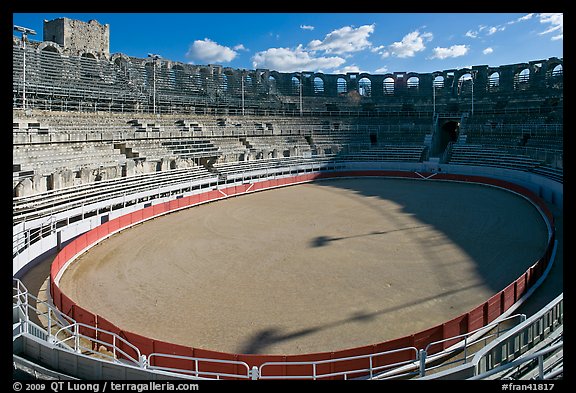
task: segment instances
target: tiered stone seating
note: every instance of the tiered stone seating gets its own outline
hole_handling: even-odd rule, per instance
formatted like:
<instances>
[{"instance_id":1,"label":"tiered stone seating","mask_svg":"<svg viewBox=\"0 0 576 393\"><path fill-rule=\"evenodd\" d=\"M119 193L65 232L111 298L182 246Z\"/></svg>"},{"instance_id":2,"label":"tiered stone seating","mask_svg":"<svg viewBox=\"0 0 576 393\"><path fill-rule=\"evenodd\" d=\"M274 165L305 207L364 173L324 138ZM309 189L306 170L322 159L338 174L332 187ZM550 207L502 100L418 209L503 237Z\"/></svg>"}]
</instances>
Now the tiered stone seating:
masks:
<instances>
[{"instance_id":1,"label":"tiered stone seating","mask_svg":"<svg viewBox=\"0 0 576 393\"><path fill-rule=\"evenodd\" d=\"M426 146L408 145L385 145L355 153L345 154L341 158L345 160L356 161L378 161L401 162L418 162L422 161L422 156Z\"/></svg>"}]
</instances>

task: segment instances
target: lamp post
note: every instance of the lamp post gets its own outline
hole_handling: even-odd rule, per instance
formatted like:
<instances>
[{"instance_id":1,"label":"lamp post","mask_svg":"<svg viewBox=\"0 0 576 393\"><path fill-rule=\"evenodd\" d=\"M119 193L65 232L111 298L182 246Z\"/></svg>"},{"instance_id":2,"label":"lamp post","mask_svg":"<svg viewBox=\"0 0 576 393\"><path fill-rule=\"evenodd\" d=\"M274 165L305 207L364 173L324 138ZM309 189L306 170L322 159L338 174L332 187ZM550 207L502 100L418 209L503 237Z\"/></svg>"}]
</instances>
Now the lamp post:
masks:
<instances>
[{"instance_id":1,"label":"lamp post","mask_svg":"<svg viewBox=\"0 0 576 393\"><path fill-rule=\"evenodd\" d=\"M242 70L241 73L241 87L242 113L243 117L245 114L245 105L244 86L244 74L245 70Z\"/></svg>"},{"instance_id":2,"label":"lamp post","mask_svg":"<svg viewBox=\"0 0 576 393\"><path fill-rule=\"evenodd\" d=\"M31 29L15 25L14 26L14 31L17 31L21 33L22 46L23 50L23 91L22 89L23 95L23 109L26 110L26 52L26 41L28 34L36 35L36 31Z\"/></svg>"},{"instance_id":3,"label":"lamp post","mask_svg":"<svg viewBox=\"0 0 576 393\"><path fill-rule=\"evenodd\" d=\"M432 84L433 90L433 118L435 117L436 111L436 96L435 92L436 88L436 84L434 80Z\"/></svg>"},{"instance_id":4,"label":"lamp post","mask_svg":"<svg viewBox=\"0 0 576 393\"><path fill-rule=\"evenodd\" d=\"M471 115L475 114L474 113L474 79L477 71L473 70L471 73Z\"/></svg>"},{"instance_id":5,"label":"lamp post","mask_svg":"<svg viewBox=\"0 0 576 393\"><path fill-rule=\"evenodd\" d=\"M300 73L299 93L299 103L300 115L302 118L303 114L303 96L302 98L303 92L303 82L304 76L302 70Z\"/></svg>"},{"instance_id":6,"label":"lamp post","mask_svg":"<svg viewBox=\"0 0 576 393\"><path fill-rule=\"evenodd\" d=\"M156 61L161 58L161 56L156 54L150 54L149 52L148 57L152 58L153 62L153 113L156 114Z\"/></svg>"}]
</instances>

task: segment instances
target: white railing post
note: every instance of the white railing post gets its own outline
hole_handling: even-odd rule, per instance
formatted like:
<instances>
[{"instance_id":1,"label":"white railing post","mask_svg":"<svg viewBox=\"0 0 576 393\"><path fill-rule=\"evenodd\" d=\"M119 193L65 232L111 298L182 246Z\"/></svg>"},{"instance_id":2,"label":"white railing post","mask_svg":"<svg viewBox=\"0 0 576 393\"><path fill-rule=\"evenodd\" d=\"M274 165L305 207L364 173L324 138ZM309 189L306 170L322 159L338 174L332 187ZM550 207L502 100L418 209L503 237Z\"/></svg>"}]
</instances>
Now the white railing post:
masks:
<instances>
[{"instance_id":1,"label":"white railing post","mask_svg":"<svg viewBox=\"0 0 576 393\"><path fill-rule=\"evenodd\" d=\"M74 334L75 352L81 353L80 344L79 327L77 322L75 322L73 326L74 326Z\"/></svg>"},{"instance_id":2,"label":"white railing post","mask_svg":"<svg viewBox=\"0 0 576 393\"><path fill-rule=\"evenodd\" d=\"M419 352L419 360L420 365L419 367L420 377L424 377L425 376L425 372L426 364L425 366L426 358L427 354L425 349L420 349Z\"/></svg>"},{"instance_id":3,"label":"white railing post","mask_svg":"<svg viewBox=\"0 0 576 393\"><path fill-rule=\"evenodd\" d=\"M147 355L141 355L139 359L139 363L140 367L144 369L148 368L148 360L146 356Z\"/></svg>"},{"instance_id":4,"label":"white railing post","mask_svg":"<svg viewBox=\"0 0 576 393\"><path fill-rule=\"evenodd\" d=\"M253 366L251 370L249 372L249 376L251 380L258 380L259 378L259 373L258 368L257 366Z\"/></svg>"}]
</instances>

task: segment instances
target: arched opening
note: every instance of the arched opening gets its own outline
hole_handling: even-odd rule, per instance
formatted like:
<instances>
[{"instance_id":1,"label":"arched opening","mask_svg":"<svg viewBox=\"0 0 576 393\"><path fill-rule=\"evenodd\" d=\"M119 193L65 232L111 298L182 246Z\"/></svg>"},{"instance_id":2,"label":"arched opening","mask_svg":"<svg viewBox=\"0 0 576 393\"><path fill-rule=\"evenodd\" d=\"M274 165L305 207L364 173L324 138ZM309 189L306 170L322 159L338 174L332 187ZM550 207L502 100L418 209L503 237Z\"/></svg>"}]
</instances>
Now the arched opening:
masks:
<instances>
[{"instance_id":1,"label":"arched opening","mask_svg":"<svg viewBox=\"0 0 576 393\"><path fill-rule=\"evenodd\" d=\"M557 64L552 70L552 77L562 77L563 75L563 68L562 64Z\"/></svg>"},{"instance_id":2,"label":"arched opening","mask_svg":"<svg viewBox=\"0 0 576 393\"><path fill-rule=\"evenodd\" d=\"M438 139L436 143L436 148L434 153L437 155L441 155L443 153L450 142L457 142L459 137L460 129L459 130L460 124L457 120L447 120L439 125Z\"/></svg>"},{"instance_id":3,"label":"arched opening","mask_svg":"<svg viewBox=\"0 0 576 393\"><path fill-rule=\"evenodd\" d=\"M473 90L473 85L472 87L473 82L471 73L468 72L460 76L458 80L458 86L457 95L471 95Z\"/></svg>"},{"instance_id":4,"label":"arched opening","mask_svg":"<svg viewBox=\"0 0 576 393\"><path fill-rule=\"evenodd\" d=\"M277 94L277 81L275 77L273 76L269 76L268 79L269 93Z\"/></svg>"},{"instance_id":5,"label":"arched opening","mask_svg":"<svg viewBox=\"0 0 576 393\"><path fill-rule=\"evenodd\" d=\"M383 84L384 94L387 95L393 95L394 93L395 82L393 78L391 77L387 77L386 79L385 77Z\"/></svg>"},{"instance_id":6,"label":"arched opening","mask_svg":"<svg viewBox=\"0 0 576 393\"><path fill-rule=\"evenodd\" d=\"M41 52L43 53L48 52L56 53L60 53L57 48L53 46L48 45L43 48L42 48Z\"/></svg>"},{"instance_id":7,"label":"arched opening","mask_svg":"<svg viewBox=\"0 0 576 393\"><path fill-rule=\"evenodd\" d=\"M367 97L371 97L371 80L366 77L362 77L358 82L358 92L360 96Z\"/></svg>"},{"instance_id":8,"label":"arched opening","mask_svg":"<svg viewBox=\"0 0 576 393\"><path fill-rule=\"evenodd\" d=\"M547 78L548 85L553 88L559 89L563 87L563 68L562 64L557 64L550 72L549 70L549 74Z\"/></svg>"},{"instance_id":9,"label":"arched opening","mask_svg":"<svg viewBox=\"0 0 576 393\"><path fill-rule=\"evenodd\" d=\"M337 83L337 93L339 94L343 94L347 93L348 89L347 88L347 84L345 79L341 77L340 76L337 80L336 85Z\"/></svg>"},{"instance_id":10,"label":"arched opening","mask_svg":"<svg viewBox=\"0 0 576 393\"><path fill-rule=\"evenodd\" d=\"M412 92L417 93L419 88L419 78L415 76L413 76L407 79L407 87L410 92Z\"/></svg>"},{"instance_id":11,"label":"arched opening","mask_svg":"<svg viewBox=\"0 0 576 393\"><path fill-rule=\"evenodd\" d=\"M499 91L499 74L498 72L494 72L488 76L488 83L487 87L489 92L495 92Z\"/></svg>"},{"instance_id":12,"label":"arched opening","mask_svg":"<svg viewBox=\"0 0 576 393\"><path fill-rule=\"evenodd\" d=\"M433 87L437 89L440 89L444 87L445 80L443 76L441 75L439 75L435 77L433 81Z\"/></svg>"},{"instance_id":13,"label":"arched opening","mask_svg":"<svg viewBox=\"0 0 576 393\"><path fill-rule=\"evenodd\" d=\"M514 89L517 90L523 90L527 88L528 86L529 81L530 77L530 71L528 68L524 68L519 72L514 75Z\"/></svg>"},{"instance_id":14,"label":"arched opening","mask_svg":"<svg viewBox=\"0 0 576 393\"><path fill-rule=\"evenodd\" d=\"M87 52L83 52L85 53L82 53L80 57L82 58L86 58L95 60L97 59L96 57L93 53Z\"/></svg>"},{"instance_id":15,"label":"arched opening","mask_svg":"<svg viewBox=\"0 0 576 393\"><path fill-rule=\"evenodd\" d=\"M314 91L315 94L320 94L324 93L324 83L323 79L319 77L315 77L313 81Z\"/></svg>"},{"instance_id":16,"label":"arched opening","mask_svg":"<svg viewBox=\"0 0 576 393\"><path fill-rule=\"evenodd\" d=\"M292 94L300 94L301 85L301 81L299 77L295 76L294 75L291 79L291 90Z\"/></svg>"}]
</instances>

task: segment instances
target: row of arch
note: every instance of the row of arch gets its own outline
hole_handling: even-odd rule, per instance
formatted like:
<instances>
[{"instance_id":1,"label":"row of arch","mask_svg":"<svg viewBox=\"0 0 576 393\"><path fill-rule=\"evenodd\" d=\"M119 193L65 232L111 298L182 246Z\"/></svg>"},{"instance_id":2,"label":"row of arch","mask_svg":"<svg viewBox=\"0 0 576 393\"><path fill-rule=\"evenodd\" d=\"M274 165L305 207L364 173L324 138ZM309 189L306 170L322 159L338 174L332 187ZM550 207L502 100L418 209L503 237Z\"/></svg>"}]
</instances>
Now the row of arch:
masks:
<instances>
[{"instance_id":1,"label":"row of arch","mask_svg":"<svg viewBox=\"0 0 576 393\"><path fill-rule=\"evenodd\" d=\"M180 79L205 77L213 79L213 84L223 91L242 88L253 85L267 85L267 91L276 91L286 94L302 94L304 90L306 95L342 95L354 90L361 96L370 97L376 92L378 96L394 95L399 88L415 92L421 88L421 77L426 74L425 89L439 90L449 87L458 94L464 94L474 89L476 70L464 69L457 72L436 72L431 74L433 79L430 87L430 74L406 73L408 74L392 73L381 75L351 73L338 75L308 72L282 73L266 70L242 70L227 68L217 65L197 66L161 59L157 64L153 58L132 58L120 53L115 54L110 57L87 51L77 55L81 58L107 62L121 69L129 70L130 64L144 66L147 74L156 76L158 72L164 72L166 76L174 81ZM536 66L520 65L513 75L513 90L521 89L529 83ZM499 92L501 76L499 69L489 69L483 84L484 92ZM38 52L50 52L61 56L66 54L59 44L45 40L36 47ZM548 76L562 76L563 66L561 60L556 59L549 64ZM401 78L407 78L401 83L397 83Z\"/></svg>"}]
</instances>

